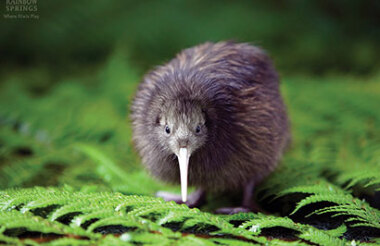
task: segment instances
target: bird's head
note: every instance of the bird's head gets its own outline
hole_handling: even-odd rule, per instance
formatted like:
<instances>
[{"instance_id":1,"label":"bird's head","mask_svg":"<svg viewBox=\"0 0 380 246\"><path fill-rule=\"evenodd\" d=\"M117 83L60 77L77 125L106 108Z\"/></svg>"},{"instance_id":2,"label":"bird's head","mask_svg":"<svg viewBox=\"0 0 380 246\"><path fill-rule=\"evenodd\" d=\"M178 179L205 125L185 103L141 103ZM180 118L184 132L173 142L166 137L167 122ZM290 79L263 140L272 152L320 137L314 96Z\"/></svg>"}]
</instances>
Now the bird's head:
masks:
<instances>
[{"instance_id":1,"label":"bird's head","mask_svg":"<svg viewBox=\"0 0 380 246\"><path fill-rule=\"evenodd\" d=\"M156 133L160 142L163 147L164 151L167 151L176 155L178 159L180 169L182 194L182 200L185 202L187 198L187 187L188 165L190 157L198 149L205 145L207 137L206 116L200 104L195 101L189 100L175 100L164 103L156 120Z\"/></svg>"}]
</instances>

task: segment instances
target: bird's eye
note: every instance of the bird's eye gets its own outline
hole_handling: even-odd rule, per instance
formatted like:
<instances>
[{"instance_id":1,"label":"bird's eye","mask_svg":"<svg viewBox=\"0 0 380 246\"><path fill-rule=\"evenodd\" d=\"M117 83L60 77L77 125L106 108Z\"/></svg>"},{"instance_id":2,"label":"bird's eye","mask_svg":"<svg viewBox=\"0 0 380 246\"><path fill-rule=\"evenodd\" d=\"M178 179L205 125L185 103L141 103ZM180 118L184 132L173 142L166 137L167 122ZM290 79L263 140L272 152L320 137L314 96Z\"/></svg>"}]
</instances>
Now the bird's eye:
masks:
<instances>
[{"instance_id":1,"label":"bird's eye","mask_svg":"<svg viewBox=\"0 0 380 246\"><path fill-rule=\"evenodd\" d=\"M165 128L165 132L168 134L170 134L170 129L168 125L166 125Z\"/></svg>"},{"instance_id":2,"label":"bird's eye","mask_svg":"<svg viewBox=\"0 0 380 246\"><path fill-rule=\"evenodd\" d=\"M200 133L201 129L200 125L198 125L195 130L196 133Z\"/></svg>"}]
</instances>

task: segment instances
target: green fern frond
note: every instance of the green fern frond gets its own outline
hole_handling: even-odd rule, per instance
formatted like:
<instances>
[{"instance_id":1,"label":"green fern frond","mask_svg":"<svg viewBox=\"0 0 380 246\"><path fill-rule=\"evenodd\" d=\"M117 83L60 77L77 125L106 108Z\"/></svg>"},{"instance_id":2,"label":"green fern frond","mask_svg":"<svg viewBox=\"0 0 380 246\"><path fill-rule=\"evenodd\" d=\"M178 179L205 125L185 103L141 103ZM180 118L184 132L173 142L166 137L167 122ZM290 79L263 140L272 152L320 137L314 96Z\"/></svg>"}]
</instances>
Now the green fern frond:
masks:
<instances>
[{"instance_id":1,"label":"green fern frond","mask_svg":"<svg viewBox=\"0 0 380 246\"><path fill-rule=\"evenodd\" d=\"M168 245L173 244L173 240L169 239L168 237L158 233L142 233L126 232L121 235L120 238L123 242L129 242L136 245L137 244L160 245Z\"/></svg>"},{"instance_id":2,"label":"green fern frond","mask_svg":"<svg viewBox=\"0 0 380 246\"><path fill-rule=\"evenodd\" d=\"M349 195L338 196L335 194L318 194L316 195L312 195L305 198L298 202L296 207L291 214L295 214L298 210L307 205L314 204L312 203L326 202L330 202L338 204L345 204L349 203L351 198L353 198Z\"/></svg>"},{"instance_id":3,"label":"green fern frond","mask_svg":"<svg viewBox=\"0 0 380 246\"><path fill-rule=\"evenodd\" d=\"M218 245L227 245L236 246L247 246L258 245L262 245L258 243L257 243L241 241L233 239L225 238L214 238L216 239L212 239L212 243L213 242ZM287 245L289 245L288 243Z\"/></svg>"},{"instance_id":4,"label":"green fern frond","mask_svg":"<svg viewBox=\"0 0 380 246\"><path fill-rule=\"evenodd\" d=\"M366 168L366 170L356 170L352 172L345 172L345 173L341 175L339 179L341 183L347 183L346 188L349 188L355 186L355 185L360 183L364 184L364 187L366 187L374 185L380 185L380 177L377 175L378 169L372 169Z\"/></svg>"},{"instance_id":5,"label":"green fern frond","mask_svg":"<svg viewBox=\"0 0 380 246\"><path fill-rule=\"evenodd\" d=\"M347 226L344 224L342 224L342 225L334 229L324 231L328 234L333 237L342 237L345 232L346 234L347 230Z\"/></svg>"},{"instance_id":6,"label":"green fern frond","mask_svg":"<svg viewBox=\"0 0 380 246\"><path fill-rule=\"evenodd\" d=\"M376 209L371 207L365 203L355 199L355 200L352 204L332 206L316 210L312 213L318 214L331 213L335 214L332 216L340 216L342 215L347 216L351 216L344 221L348 222L355 221L360 221L350 226L357 226L365 224L370 227L379 228L380 230L380 211Z\"/></svg>"},{"instance_id":7,"label":"green fern frond","mask_svg":"<svg viewBox=\"0 0 380 246\"><path fill-rule=\"evenodd\" d=\"M281 191L277 196L278 197L291 194L293 193L314 194L321 194L326 193L339 195L343 195L347 194L338 187L335 186L330 183L323 181L319 181L318 183L310 185L300 185L288 188Z\"/></svg>"},{"instance_id":8,"label":"green fern frond","mask_svg":"<svg viewBox=\"0 0 380 246\"><path fill-rule=\"evenodd\" d=\"M313 228L309 228L308 230L299 235L300 238L312 243L319 245L327 245L336 246L347 245L347 241L343 239L329 235L329 234L319 230L317 230Z\"/></svg>"},{"instance_id":9,"label":"green fern frond","mask_svg":"<svg viewBox=\"0 0 380 246\"><path fill-rule=\"evenodd\" d=\"M294 230L299 232L302 231L305 226L294 222L290 219L286 217L282 217L266 216L267 217L263 217L260 219L254 219L246 222L239 226L241 228L247 229L252 232L256 235L260 234L262 229L266 228L277 227L282 227Z\"/></svg>"},{"instance_id":10,"label":"green fern frond","mask_svg":"<svg viewBox=\"0 0 380 246\"><path fill-rule=\"evenodd\" d=\"M54 233L59 235L74 234L80 236L93 237L98 237L98 235L86 232L86 231L80 228L74 229L68 226L64 225L60 223L48 221L38 216L35 216L29 212L25 213L21 213L13 210L11 211L4 211L0 212L0 223L6 230L19 229L25 228L29 231L37 231L43 233ZM4 229L3 233L7 232Z\"/></svg>"},{"instance_id":11,"label":"green fern frond","mask_svg":"<svg viewBox=\"0 0 380 246\"><path fill-rule=\"evenodd\" d=\"M148 223L149 221L139 218L132 216L123 216L113 215L115 216L111 216L104 218L103 218L91 224L87 229L88 232L92 232L96 229L102 227L109 226L113 226L115 225L124 227L129 228L131 228L131 230L138 229L149 231Z\"/></svg>"},{"instance_id":12,"label":"green fern frond","mask_svg":"<svg viewBox=\"0 0 380 246\"><path fill-rule=\"evenodd\" d=\"M220 215L220 217L221 217L227 221L230 222L236 221L243 222L258 218L261 218L261 214L258 214L250 212L251 213L238 213L231 215Z\"/></svg>"}]
</instances>

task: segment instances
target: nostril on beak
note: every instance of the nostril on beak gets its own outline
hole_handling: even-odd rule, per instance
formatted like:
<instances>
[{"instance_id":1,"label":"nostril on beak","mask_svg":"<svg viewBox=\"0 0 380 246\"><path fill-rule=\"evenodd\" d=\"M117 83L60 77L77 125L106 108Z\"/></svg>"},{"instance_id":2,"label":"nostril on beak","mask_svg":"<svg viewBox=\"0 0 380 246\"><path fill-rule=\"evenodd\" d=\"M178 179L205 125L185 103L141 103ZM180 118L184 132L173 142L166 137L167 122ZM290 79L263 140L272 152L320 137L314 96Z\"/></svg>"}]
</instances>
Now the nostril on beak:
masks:
<instances>
[{"instance_id":1,"label":"nostril on beak","mask_svg":"<svg viewBox=\"0 0 380 246\"><path fill-rule=\"evenodd\" d=\"M188 143L189 142L187 138L185 139L186 138L182 139L178 139L178 143L180 148L183 148L187 147Z\"/></svg>"}]
</instances>

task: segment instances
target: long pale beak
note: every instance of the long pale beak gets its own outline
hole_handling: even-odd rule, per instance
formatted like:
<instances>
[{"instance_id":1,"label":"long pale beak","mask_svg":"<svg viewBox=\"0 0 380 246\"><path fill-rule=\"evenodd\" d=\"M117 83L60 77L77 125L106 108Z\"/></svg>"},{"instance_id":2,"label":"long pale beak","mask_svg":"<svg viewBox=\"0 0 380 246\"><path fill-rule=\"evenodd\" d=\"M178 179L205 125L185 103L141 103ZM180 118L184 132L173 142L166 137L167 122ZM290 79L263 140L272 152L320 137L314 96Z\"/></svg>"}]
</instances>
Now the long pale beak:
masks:
<instances>
[{"instance_id":1,"label":"long pale beak","mask_svg":"<svg viewBox=\"0 0 380 246\"><path fill-rule=\"evenodd\" d=\"M189 158L190 156L187 148L180 148L179 153L177 156L179 161L180 174L181 184L181 189L182 201L185 202L187 201L187 196L188 176L188 170Z\"/></svg>"}]
</instances>

